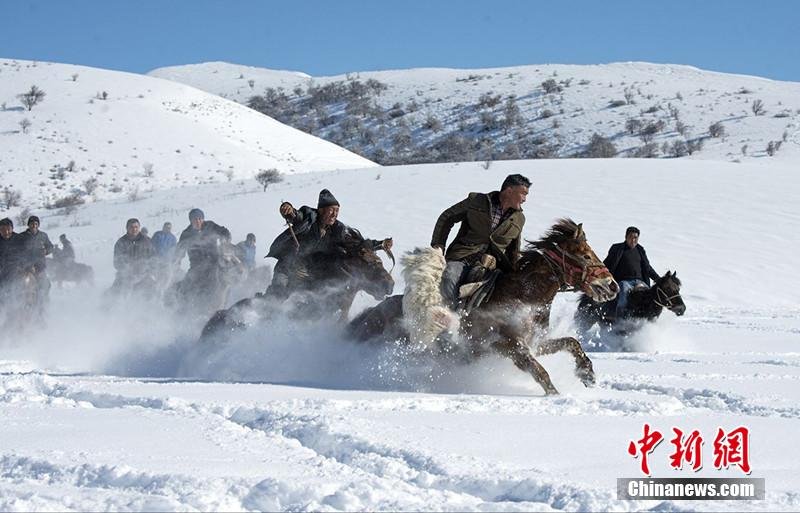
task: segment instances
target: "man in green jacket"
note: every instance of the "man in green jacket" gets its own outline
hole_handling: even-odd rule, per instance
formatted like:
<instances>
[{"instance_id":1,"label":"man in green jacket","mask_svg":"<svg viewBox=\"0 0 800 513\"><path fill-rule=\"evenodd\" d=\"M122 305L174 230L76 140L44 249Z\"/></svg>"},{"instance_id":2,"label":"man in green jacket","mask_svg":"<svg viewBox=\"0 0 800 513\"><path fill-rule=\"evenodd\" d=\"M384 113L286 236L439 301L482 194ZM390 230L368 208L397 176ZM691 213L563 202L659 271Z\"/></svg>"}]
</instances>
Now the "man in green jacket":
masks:
<instances>
[{"instance_id":1,"label":"man in green jacket","mask_svg":"<svg viewBox=\"0 0 800 513\"><path fill-rule=\"evenodd\" d=\"M514 269L520 252L521 235L525 220L521 206L526 200L531 183L529 179L519 174L513 174L506 177L499 190L488 193L470 193L466 199L450 207L439 216L432 235L431 246L443 250L447 263L442 280L441 292L449 306L457 308L459 288L475 266L481 266L490 270L497 268L506 272ZM460 222L461 226L456 237L444 253L444 251L448 236L454 224Z\"/></svg>"}]
</instances>

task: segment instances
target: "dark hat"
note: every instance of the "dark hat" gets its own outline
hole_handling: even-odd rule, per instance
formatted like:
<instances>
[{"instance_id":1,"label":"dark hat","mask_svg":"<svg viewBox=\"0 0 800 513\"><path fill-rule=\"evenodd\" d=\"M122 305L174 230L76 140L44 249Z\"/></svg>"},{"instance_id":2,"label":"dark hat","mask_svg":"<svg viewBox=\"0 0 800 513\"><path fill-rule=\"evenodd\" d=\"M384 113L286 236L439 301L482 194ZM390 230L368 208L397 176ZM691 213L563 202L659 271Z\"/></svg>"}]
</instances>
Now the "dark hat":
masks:
<instances>
[{"instance_id":1,"label":"dark hat","mask_svg":"<svg viewBox=\"0 0 800 513\"><path fill-rule=\"evenodd\" d=\"M13 222L10 218L6 217L7 218L0 219L0 226L10 226L13 230Z\"/></svg>"},{"instance_id":2,"label":"dark hat","mask_svg":"<svg viewBox=\"0 0 800 513\"><path fill-rule=\"evenodd\" d=\"M130 227L132 224L137 223L135 224L140 224L140 221L136 218L131 218L127 220L126 224L126 228Z\"/></svg>"},{"instance_id":3,"label":"dark hat","mask_svg":"<svg viewBox=\"0 0 800 513\"><path fill-rule=\"evenodd\" d=\"M626 236L631 233L636 233L634 234L640 235L640 231L637 227L633 226L629 226L626 230Z\"/></svg>"},{"instance_id":4,"label":"dark hat","mask_svg":"<svg viewBox=\"0 0 800 513\"><path fill-rule=\"evenodd\" d=\"M531 183L528 178L520 174L511 174L506 177L501 186L501 190L511 187L522 185L526 187L530 187Z\"/></svg>"},{"instance_id":5,"label":"dark hat","mask_svg":"<svg viewBox=\"0 0 800 513\"><path fill-rule=\"evenodd\" d=\"M35 222L41 224L38 216L33 215L28 218L27 222L28 226L31 222Z\"/></svg>"},{"instance_id":6,"label":"dark hat","mask_svg":"<svg viewBox=\"0 0 800 513\"><path fill-rule=\"evenodd\" d=\"M249 233L246 235L246 239L249 240L256 240L256 238L255 234L251 233Z\"/></svg>"},{"instance_id":7,"label":"dark hat","mask_svg":"<svg viewBox=\"0 0 800 513\"><path fill-rule=\"evenodd\" d=\"M190 221L194 219L204 219L204 214L202 210L198 208L194 208L190 210L189 215L189 219Z\"/></svg>"},{"instance_id":8,"label":"dark hat","mask_svg":"<svg viewBox=\"0 0 800 513\"><path fill-rule=\"evenodd\" d=\"M322 208L330 206L340 206L340 204L328 189L323 189L320 193L317 208Z\"/></svg>"}]
</instances>

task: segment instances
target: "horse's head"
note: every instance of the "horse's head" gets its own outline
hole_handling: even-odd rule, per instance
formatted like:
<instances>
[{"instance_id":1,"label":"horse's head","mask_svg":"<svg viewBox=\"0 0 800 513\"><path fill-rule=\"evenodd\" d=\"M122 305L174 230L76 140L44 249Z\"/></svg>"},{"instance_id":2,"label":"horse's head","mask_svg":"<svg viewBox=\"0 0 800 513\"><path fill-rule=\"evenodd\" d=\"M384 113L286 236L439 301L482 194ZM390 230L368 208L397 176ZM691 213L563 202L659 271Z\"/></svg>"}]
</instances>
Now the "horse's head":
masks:
<instances>
[{"instance_id":1,"label":"horse's head","mask_svg":"<svg viewBox=\"0 0 800 513\"><path fill-rule=\"evenodd\" d=\"M381 300L393 292L394 280L391 275L385 268L381 259L374 250L361 246L353 248L349 248L345 256L341 261L341 272L346 275L350 284L358 290L363 290L377 300Z\"/></svg>"},{"instance_id":2,"label":"horse's head","mask_svg":"<svg viewBox=\"0 0 800 513\"><path fill-rule=\"evenodd\" d=\"M686 307L680 294L681 282L676 276L676 272L667 271L667 273L656 281L654 286L656 289L656 303L665 308L680 316L685 313Z\"/></svg>"},{"instance_id":3,"label":"horse's head","mask_svg":"<svg viewBox=\"0 0 800 513\"><path fill-rule=\"evenodd\" d=\"M619 287L610 272L597 256L587 241L581 224L577 224L570 219L561 219L549 230L541 240L532 243L532 246L540 252L560 276L563 285L584 292L596 302L604 302L614 299L619 291Z\"/></svg>"}]
</instances>

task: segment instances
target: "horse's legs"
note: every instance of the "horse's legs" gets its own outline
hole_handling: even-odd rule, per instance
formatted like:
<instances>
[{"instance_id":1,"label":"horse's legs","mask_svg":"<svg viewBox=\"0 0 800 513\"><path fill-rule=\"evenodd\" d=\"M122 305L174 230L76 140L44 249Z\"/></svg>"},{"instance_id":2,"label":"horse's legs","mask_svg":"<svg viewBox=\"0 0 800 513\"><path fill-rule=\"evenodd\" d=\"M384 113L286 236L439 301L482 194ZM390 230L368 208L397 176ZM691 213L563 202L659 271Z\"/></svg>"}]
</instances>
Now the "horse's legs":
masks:
<instances>
[{"instance_id":1,"label":"horse's legs","mask_svg":"<svg viewBox=\"0 0 800 513\"><path fill-rule=\"evenodd\" d=\"M572 354L575 359L576 365L576 374L587 387L595 383L595 375L591 361L583 350L580 344L575 338L569 337L553 339L542 341L535 350L535 354L538 356L554 353L563 350L565 350Z\"/></svg>"},{"instance_id":2,"label":"horse's legs","mask_svg":"<svg viewBox=\"0 0 800 513\"><path fill-rule=\"evenodd\" d=\"M535 359L528 346L520 341L514 339L506 338L492 344L493 349L505 356L509 357L520 370L530 374L543 388L547 395L556 395L558 392L544 367Z\"/></svg>"}]
</instances>

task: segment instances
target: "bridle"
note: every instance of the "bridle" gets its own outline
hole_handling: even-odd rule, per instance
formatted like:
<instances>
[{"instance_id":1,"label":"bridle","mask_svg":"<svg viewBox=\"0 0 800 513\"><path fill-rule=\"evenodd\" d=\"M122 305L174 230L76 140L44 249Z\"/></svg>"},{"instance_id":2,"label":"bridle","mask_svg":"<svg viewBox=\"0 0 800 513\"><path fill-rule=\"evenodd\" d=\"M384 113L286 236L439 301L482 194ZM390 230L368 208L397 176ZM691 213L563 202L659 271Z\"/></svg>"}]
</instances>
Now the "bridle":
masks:
<instances>
[{"instance_id":1,"label":"bridle","mask_svg":"<svg viewBox=\"0 0 800 513\"><path fill-rule=\"evenodd\" d=\"M605 265L601 263L588 263L582 258L566 251L556 244L555 249L542 249L541 253L554 272L560 272L559 278L561 291L578 291L583 290L588 287L589 283L600 276L609 272Z\"/></svg>"},{"instance_id":2,"label":"bridle","mask_svg":"<svg viewBox=\"0 0 800 513\"><path fill-rule=\"evenodd\" d=\"M660 285L656 284L656 298L654 298L654 302L658 305L671 311L675 307L679 305L673 304L673 300L677 299L681 299L680 293L675 294L670 296L662 289Z\"/></svg>"}]
</instances>

